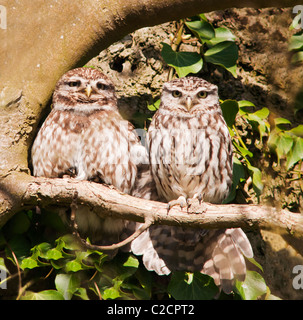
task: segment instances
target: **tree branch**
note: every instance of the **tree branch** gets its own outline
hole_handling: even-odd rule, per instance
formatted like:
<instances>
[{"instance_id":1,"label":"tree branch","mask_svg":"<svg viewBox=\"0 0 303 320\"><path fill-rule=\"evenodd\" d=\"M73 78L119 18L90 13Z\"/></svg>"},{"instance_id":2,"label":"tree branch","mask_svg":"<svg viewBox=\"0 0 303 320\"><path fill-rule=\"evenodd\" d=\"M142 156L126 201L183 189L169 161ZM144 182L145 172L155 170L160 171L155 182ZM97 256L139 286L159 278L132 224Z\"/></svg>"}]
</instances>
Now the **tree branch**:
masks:
<instances>
[{"instance_id":1,"label":"tree branch","mask_svg":"<svg viewBox=\"0 0 303 320\"><path fill-rule=\"evenodd\" d=\"M150 217L146 217L147 220L146 220L144 224L139 227L134 233L124 240L118 243L110 245L103 246L99 245L93 245L89 243L84 239L81 237L78 231L78 227L76 221L76 211L78 207L77 205L78 193L76 190L74 193L74 197L70 206L71 208L71 218L73 233L85 248L93 250L105 251L109 251L117 249L122 247L136 239L138 237L154 223L153 219Z\"/></svg>"},{"instance_id":2,"label":"tree branch","mask_svg":"<svg viewBox=\"0 0 303 320\"><path fill-rule=\"evenodd\" d=\"M146 200L134 197L124 194L112 187L94 183L87 181L77 181L73 179L55 179L37 178L29 176L24 173L15 173L8 177L16 190L11 190L15 193L19 192L21 201L18 208L15 206L8 209L9 203L6 204L6 210L12 211L35 206L48 207L55 206L69 207L73 201L75 190L78 194L77 203L88 206L92 210L101 217L121 218L143 223L149 221L158 224L196 228L229 228L240 227L247 230L256 228L270 230L284 234L290 234L298 238L303 238L303 216L298 213L292 213L287 210L280 210L276 208L262 205L238 205L234 204L224 205L217 205L205 203L201 208L198 203L193 203L190 209L190 214L178 207L173 207L167 215L167 204L159 202ZM9 184L7 180L6 185Z\"/></svg>"}]
</instances>

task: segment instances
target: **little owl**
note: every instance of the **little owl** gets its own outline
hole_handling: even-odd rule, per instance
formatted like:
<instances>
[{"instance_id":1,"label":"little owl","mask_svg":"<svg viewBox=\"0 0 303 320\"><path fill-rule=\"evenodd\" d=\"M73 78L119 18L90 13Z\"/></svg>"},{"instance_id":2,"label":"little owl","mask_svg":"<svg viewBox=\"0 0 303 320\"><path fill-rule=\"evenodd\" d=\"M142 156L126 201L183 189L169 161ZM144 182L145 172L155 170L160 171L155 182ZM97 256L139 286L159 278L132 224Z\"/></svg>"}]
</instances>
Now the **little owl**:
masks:
<instances>
[{"instance_id":1,"label":"little owl","mask_svg":"<svg viewBox=\"0 0 303 320\"><path fill-rule=\"evenodd\" d=\"M219 105L218 90L216 86L196 77L188 77L174 80L164 84L160 106L153 118L148 131L148 138L151 173L160 200L168 203L168 209L177 204L187 206L191 198L196 198L210 203L219 204L228 196L232 183L232 145L230 135ZM249 241L242 229L203 230L166 226L153 226L132 243L132 249L135 254L143 255L143 262L147 269L156 271L160 275L168 274L172 271L180 270L193 272L197 271L205 273L213 277L216 284L222 287L225 292L231 292L235 279L244 281L246 273L246 266L244 256L250 258L254 255Z\"/></svg>"},{"instance_id":2,"label":"little owl","mask_svg":"<svg viewBox=\"0 0 303 320\"><path fill-rule=\"evenodd\" d=\"M40 129L32 147L32 156L33 172L35 176L53 178L69 176L79 180L89 180L112 185L125 193L131 194L135 188L136 178L139 174L138 169L147 154L145 148L141 145L132 125L128 122L122 119L117 107L117 101L113 83L102 73L96 69L88 68L79 68L69 71L58 81L53 96L53 108ZM124 220L114 220L110 218L101 219L88 208L80 205L76 213L76 220L80 233L91 236L95 241L101 241L106 244L117 242L126 224ZM66 219L65 212L62 216Z\"/></svg>"}]
</instances>

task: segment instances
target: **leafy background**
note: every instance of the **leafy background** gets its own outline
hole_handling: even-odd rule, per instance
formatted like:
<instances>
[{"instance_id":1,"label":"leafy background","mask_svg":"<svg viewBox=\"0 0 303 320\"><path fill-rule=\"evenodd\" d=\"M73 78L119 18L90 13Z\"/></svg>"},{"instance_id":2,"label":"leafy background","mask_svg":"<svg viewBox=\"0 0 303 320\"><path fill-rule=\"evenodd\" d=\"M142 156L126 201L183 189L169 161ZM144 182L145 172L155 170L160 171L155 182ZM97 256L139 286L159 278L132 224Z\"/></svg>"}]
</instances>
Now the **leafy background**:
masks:
<instances>
[{"instance_id":1,"label":"leafy background","mask_svg":"<svg viewBox=\"0 0 303 320\"><path fill-rule=\"evenodd\" d=\"M219 96L229 97L221 100L221 107L232 137L234 149L234 180L232 192L226 202L245 203L255 203L266 202L295 211L301 210L302 189L303 128L296 120L300 117L302 106L299 91L294 109L287 112L287 117L279 116L263 102L256 103L256 99L235 99L233 88L227 84L240 75L244 65L243 58L239 59L239 48L243 45L231 29L232 21L229 11L216 13L211 17L213 22L203 14L176 22L171 35L157 31L159 61L149 52L148 39L141 51L145 57L129 54L135 40L129 36L112 46L113 59L105 62L126 83L126 77L133 82L141 65L150 66L152 72L145 72L142 89L134 83L128 87L135 91L130 94L131 98L119 97L120 108L139 128L146 128L152 115L159 106L158 94L159 82L152 84L159 74L167 73L165 81L175 76L183 77L188 74L213 75L223 82L227 91ZM0 290L0 295L6 299L66 299L198 299L274 299L278 297L271 292L271 286L265 280L262 266L254 260L248 262L250 268L245 283L237 282L233 295L220 294L210 277L197 273L178 272L168 277L160 277L153 273L146 271L139 258L127 253L120 253L112 261L104 254L96 251L82 250L65 228L57 216L50 212L34 210L15 215L0 231L0 269L8 273L7 290ZM287 40L290 60L294 68L300 63L300 53L303 47L300 43L302 32L294 30L296 21L291 18L287 26L292 33ZM100 62L106 53L102 53L88 64L108 71ZM132 105L141 106L135 113L127 114ZM216 21L216 14L220 21L228 21L227 25L219 25ZM269 178L279 181L278 186L267 182ZM260 29L262 33L262 25L254 24L254 28L250 32ZM125 87L118 87L118 94L126 92ZM256 255L263 250L260 246L255 249ZM288 197L279 197L280 194L288 194ZM149 74L153 74L153 79L148 79ZM143 47L140 42L135 45Z\"/></svg>"}]
</instances>

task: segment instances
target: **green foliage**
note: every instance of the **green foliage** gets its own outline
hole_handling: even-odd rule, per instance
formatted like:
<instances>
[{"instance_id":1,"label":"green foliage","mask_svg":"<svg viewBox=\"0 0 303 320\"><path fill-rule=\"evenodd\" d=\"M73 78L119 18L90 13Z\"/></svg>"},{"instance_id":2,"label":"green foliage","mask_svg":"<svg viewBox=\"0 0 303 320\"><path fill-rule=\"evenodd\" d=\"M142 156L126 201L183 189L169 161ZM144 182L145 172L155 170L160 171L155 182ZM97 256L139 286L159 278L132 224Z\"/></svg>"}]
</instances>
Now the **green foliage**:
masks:
<instances>
[{"instance_id":1,"label":"green foliage","mask_svg":"<svg viewBox=\"0 0 303 320\"><path fill-rule=\"evenodd\" d=\"M212 278L204 274L198 273L179 272L175 272L172 276L168 288L168 292L174 299L179 300L211 300L215 298L219 291Z\"/></svg>"},{"instance_id":2,"label":"green foliage","mask_svg":"<svg viewBox=\"0 0 303 320\"><path fill-rule=\"evenodd\" d=\"M151 299L151 274L139 267L139 260L131 254L121 253L112 260L108 259L107 255L99 251L83 249L76 239L70 234L66 234L51 241L43 239L50 237L46 234L51 227L57 224L57 214L50 214L45 224L44 213L38 215L30 211L17 213L0 231L0 253L2 249L0 261L0 268L8 273L7 286L10 287L10 279L20 274L21 279L31 278L29 282L25 282L23 287L16 288L15 298L26 300L60 300L81 299L85 300L92 299ZM30 220L26 228L22 227L26 216ZM9 262L15 266L14 268L7 268ZM31 290L31 286L39 289ZM53 232L58 232L52 228Z\"/></svg>"},{"instance_id":3,"label":"green foliage","mask_svg":"<svg viewBox=\"0 0 303 320\"><path fill-rule=\"evenodd\" d=\"M201 44L200 55L196 52L176 52L172 47L167 44L163 43L162 56L166 63L175 69L179 77L184 77L190 73L197 73L203 68L203 58L205 62L221 66L230 72L236 77L236 62L238 58L238 49L235 43L235 37L229 29L221 27L219 28L215 28L209 23L204 15L200 15L192 18L190 21L183 22L187 27L197 38Z\"/></svg>"},{"instance_id":4,"label":"green foliage","mask_svg":"<svg viewBox=\"0 0 303 320\"><path fill-rule=\"evenodd\" d=\"M161 52L162 56L168 65L174 67L179 76L180 77L184 77L188 74L191 73L195 73L199 72L203 65L203 61L201 57L198 53L188 52L177 52L172 49L168 44L164 43L162 43L163 47Z\"/></svg>"},{"instance_id":5,"label":"green foliage","mask_svg":"<svg viewBox=\"0 0 303 320\"><path fill-rule=\"evenodd\" d=\"M289 51L293 52L292 53L292 55L291 62L297 64L297 63L301 63L303 60L303 35L301 32L298 34L296 34L291 37L289 45Z\"/></svg>"},{"instance_id":6,"label":"green foliage","mask_svg":"<svg viewBox=\"0 0 303 320\"><path fill-rule=\"evenodd\" d=\"M299 27L299 31L290 38L289 45L289 50L291 54L291 62L295 65L302 65L303 59L303 30ZM296 112L303 109L303 89L302 87L296 98L295 105L295 112ZM295 29L299 24L301 21L301 14L298 14L293 20L289 30L291 30Z\"/></svg>"},{"instance_id":7,"label":"green foliage","mask_svg":"<svg viewBox=\"0 0 303 320\"><path fill-rule=\"evenodd\" d=\"M303 124L291 129L287 128L292 123L288 120L283 118L277 118L273 121L275 122L275 128L272 132L269 138L268 143L269 147L277 154L278 162L279 166L282 158L286 159L286 170L289 170L294 164L303 159Z\"/></svg>"},{"instance_id":8,"label":"green foliage","mask_svg":"<svg viewBox=\"0 0 303 320\"><path fill-rule=\"evenodd\" d=\"M268 289L265 282L263 278L258 272L252 271L247 271L247 273L246 278L244 282L237 281L236 286L236 290L237 292L243 300L256 300L261 296L266 294L268 290Z\"/></svg>"}]
</instances>

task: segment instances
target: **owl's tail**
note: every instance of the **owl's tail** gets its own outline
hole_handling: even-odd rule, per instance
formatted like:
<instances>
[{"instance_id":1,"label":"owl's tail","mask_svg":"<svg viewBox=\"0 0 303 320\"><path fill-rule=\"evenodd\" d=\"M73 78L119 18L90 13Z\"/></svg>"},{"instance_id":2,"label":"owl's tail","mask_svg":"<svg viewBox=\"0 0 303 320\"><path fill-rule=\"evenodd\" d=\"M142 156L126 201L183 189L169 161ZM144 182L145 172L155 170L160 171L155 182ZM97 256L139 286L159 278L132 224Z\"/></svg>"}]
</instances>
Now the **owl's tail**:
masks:
<instances>
[{"instance_id":1,"label":"owl's tail","mask_svg":"<svg viewBox=\"0 0 303 320\"><path fill-rule=\"evenodd\" d=\"M235 229L215 230L204 230L184 229L180 227L162 226L153 226L131 243L131 251L137 255L143 255L143 263L148 270L153 271L160 275L166 275L173 271L185 271L194 272L198 271L206 274L212 277L217 285L222 288L225 293L231 293L235 280L244 281L246 274L246 265L244 257L253 258L253 253L252 248L248 239L244 232L239 228Z\"/></svg>"}]
</instances>

